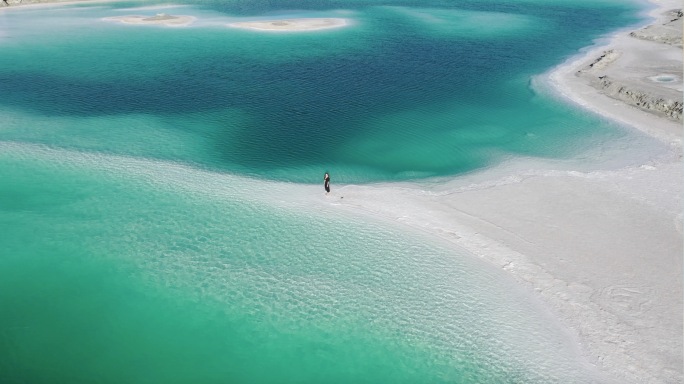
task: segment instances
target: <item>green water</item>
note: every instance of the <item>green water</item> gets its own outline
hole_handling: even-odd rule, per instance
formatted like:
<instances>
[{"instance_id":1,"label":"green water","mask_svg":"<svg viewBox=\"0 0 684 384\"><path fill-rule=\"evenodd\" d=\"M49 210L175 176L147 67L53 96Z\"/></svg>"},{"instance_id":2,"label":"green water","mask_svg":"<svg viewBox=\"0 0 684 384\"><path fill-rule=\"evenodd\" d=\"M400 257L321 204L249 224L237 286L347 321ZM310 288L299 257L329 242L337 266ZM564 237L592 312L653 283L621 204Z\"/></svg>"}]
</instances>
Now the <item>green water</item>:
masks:
<instances>
[{"instance_id":1,"label":"green water","mask_svg":"<svg viewBox=\"0 0 684 384\"><path fill-rule=\"evenodd\" d=\"M0 186L4 252L0 262L0 299L3 309L1 341L3 348L2 370L4 382L251 382L503 382L556 381L570 373L576 353L552 320L503 274L470 257L427 244L419 236L402 234L372 223L365 224L328 216L333 211L323 206L274 209L260 203L257 192L252 199L237 199L253 182L213 175L218 181L208 194L177 179L188 174L172 172L173 166L111 158L103 165L95 158L10 146L0 158L0 178L8 181ZM553 360L536 355L537 348L548 348ZM144 173L145 169L156 169L152 182ZM170 182L165 188L156 179Z\"/></svg>"}]
</instances>

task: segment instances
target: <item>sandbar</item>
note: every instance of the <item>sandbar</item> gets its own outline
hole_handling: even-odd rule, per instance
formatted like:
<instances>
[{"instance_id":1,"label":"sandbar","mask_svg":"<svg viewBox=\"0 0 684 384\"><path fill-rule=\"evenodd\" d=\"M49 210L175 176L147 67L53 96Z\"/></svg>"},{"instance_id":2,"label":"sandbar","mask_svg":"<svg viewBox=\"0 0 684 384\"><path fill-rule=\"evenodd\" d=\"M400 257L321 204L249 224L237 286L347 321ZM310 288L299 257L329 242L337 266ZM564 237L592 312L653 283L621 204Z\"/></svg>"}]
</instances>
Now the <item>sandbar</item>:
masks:
<instances>
[{"instance_id":1,"label":"sandbar","mask_svg":"<svg viewBox=\"0 0 684 384\"><path fill-rule=\"evenodd\" d=\"M228 26L236 28L240 28L264 31L309 31L343 27L349 24L347 20L342 18L298 18L294 19L286 19L264 20L245 22L230 23Z\"/></svg>"},{"instance_id":2,"label":"sandbar","mask_svg":"<svg viewBox=\"0 0 684 384\"><path fill-rule=\"evenodd\" d=\"M186 26L191 24L197 19L192 16L177 16L161 13L154 16L147 16L133 15L103 18L106 21L115 21L127 24L146 25L182 26Z\"/></svg>"}]
</instances>

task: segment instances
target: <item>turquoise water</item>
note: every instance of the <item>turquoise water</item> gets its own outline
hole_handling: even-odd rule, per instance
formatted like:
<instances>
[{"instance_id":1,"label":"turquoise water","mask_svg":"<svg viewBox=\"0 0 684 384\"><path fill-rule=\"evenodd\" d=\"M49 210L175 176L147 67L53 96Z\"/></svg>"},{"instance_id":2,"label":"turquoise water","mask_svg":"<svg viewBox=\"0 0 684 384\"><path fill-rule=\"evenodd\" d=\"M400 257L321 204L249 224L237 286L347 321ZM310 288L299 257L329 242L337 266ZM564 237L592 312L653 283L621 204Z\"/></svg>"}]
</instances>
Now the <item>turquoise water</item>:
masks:
<instances>
[{"instance_id":1,"label":"turquoise water","mask_svg":"<svg viewBox=\"0 0 684 384\"><path fill-rule=\"evenodd\" d=\"M572 338L534 298L501 271L432 238L340 212L316 194L325 169L332 174L333 184L409 180L474 172L517 156L565 159L628 135L610 124L533 91L529 79L559 63L602 34L637 21L637 6L620 2L466 1L349 1L293 1L199 1L176 7L155 7L153 3L101 3L0 12L0 330L0 380L4 383L207 383L358 382L539 383L592 382L596 374L584 364ZM304 33L265 33L227 28L229 22L284 17L344 17L352 22L346 28ZM197 16L193 26L178 28L124 25L100 20L105 17L163 12Z\"/></svg>"},{"instance_id":2,"label":"turquoise water","mask_svg":"<svg viewBox=\"0 0 684 384\"><path fill-rule=\"evenodd\" d=\"M12 117L4 120L0 139L49 144L67 148L167 159L213 169L273 179L318 183L320 170L328 167L337 182L360 182L451 175L491 166L512 156L570 157L592 142L612 139L620 133L591 117L534 94L529 87L530 76L544 72L609 30L635 21L635 9L624 5L571 5L540 6L533 2L472 2L459 6L436 2L356 2L335 4L292 1L271 9L263 2L210 2L188 7L141 10L149 15L161 12L196 15L200 20L189 28L134 27L100 21L102 17L137 13L126 4L73 7L54 11L36 10L3 14L6 35L0 65L7 69L0 76L3 115ZM354 24L347 28L309 33L271 34L225 28L225 23L262 17L311 17L345 17Z\"/></svg>"}]
</instances>

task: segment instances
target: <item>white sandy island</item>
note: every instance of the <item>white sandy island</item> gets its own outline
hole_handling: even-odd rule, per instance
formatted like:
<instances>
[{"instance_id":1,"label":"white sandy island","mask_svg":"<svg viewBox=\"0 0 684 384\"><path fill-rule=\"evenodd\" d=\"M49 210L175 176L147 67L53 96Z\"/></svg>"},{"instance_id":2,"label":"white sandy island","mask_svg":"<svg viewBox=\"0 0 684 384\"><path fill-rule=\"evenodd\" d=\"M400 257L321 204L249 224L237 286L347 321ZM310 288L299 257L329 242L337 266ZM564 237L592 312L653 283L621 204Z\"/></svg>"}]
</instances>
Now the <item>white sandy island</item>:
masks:
<instances>
[{"instance_id":1,"label":"white sandy island","mask_svg":"<svg viewBox=\"0 0 684 384\"><path fill-rule=\"evenodd\" d=\"M146 25L182 26L186 26L192 24L196 19L195 17L182 15L181 16L177 16L161 13L154 16L147 16L133 15L113 17L104 18L105 21L115 21L127 24Z\"/></svg>"},{"instance_id":2,"label":"white sandy island","mask_svg":"<svg viewBox=\"0 0 684 384\"><path fill-rule=\"evenodd\" d=\"M231 23L227 25L231 27L257 30L264 31L308 31L335 28L343 27L349 24L345 18L297 18L295 19L285 19L265 20Z\"/></svg>"}]
</instances>

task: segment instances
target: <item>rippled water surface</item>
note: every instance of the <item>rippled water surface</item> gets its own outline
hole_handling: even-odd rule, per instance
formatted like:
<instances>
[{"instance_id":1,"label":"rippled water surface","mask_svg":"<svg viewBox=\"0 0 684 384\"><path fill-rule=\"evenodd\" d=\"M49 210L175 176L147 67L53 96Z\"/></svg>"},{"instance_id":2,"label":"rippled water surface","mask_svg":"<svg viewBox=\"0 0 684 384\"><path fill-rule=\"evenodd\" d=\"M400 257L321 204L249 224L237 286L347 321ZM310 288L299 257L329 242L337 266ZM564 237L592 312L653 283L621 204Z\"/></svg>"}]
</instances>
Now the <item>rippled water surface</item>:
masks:
<instances>
[{"instance_id":1,"label":"rippled water surface","mask_svg":"<svg viewBox=\"0 0 684 384\"><path fill-rule=\"evenodd\" d=\"M476 171L514 156L568 158L626 135L611 125L534 92L529 79L566 59L601 34L636 21L636 8L619 2L468 1L289 1L199 1L177 6L130 2L81 4L0 11L0 259L0 381L4 383L220 383L345 382L552 383L591 382L594 373L584 365L575 342L532 295L501 272L461 250L387 224L340 213L320 194L323 171L331 171L334 183L410 180ZM228 22L297 17L339 17L349 19L348 27L305 33L265 33L225 27ZM103 21L104 17L164 13L195 16L198 21L187 27L132 26Z\"/></svg>"}]
</instances>

